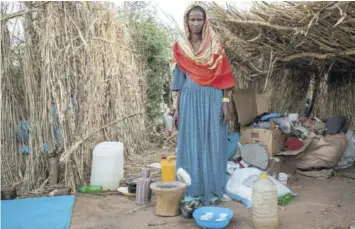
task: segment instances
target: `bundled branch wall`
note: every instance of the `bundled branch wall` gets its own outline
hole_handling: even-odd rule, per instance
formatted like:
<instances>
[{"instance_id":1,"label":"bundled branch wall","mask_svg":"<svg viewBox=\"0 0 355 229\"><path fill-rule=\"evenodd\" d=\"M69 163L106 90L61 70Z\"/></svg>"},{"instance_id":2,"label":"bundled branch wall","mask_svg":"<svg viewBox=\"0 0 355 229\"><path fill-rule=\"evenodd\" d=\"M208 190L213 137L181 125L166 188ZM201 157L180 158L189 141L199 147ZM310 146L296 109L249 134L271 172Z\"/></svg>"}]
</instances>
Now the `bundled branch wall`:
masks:
<instances>
[{"instance_id":1,"label":"bundled branch wall","mask_svg":"<svg viewBox=\"0 0 355 229\"><path fill-rule=\"evenodd\" d=\"M3 183L10 185L18 181L22 181L22 192L40 188L48 182L49 164L49 157L56 158L60 161L60 181L64 181L65 185L75 190L78 185L85 184L89 179L92 149L98 143L104 141L122 141L125 145L125 153L127 157L141 152L147 145L145 129L146 103L146 77L147 72L146 61L135 49L135 43L132 39L131 32L126 26L115 18L113 7L108 4L81 2L51 2L41 6L36 10L24 16L25 34L24 53L22 66L23 72L18 75L22 80L18 82L11 81L15 73L10 71L11 63L2 60L2 109L5 114L2 118L1 146L2 168L1 174ZM14 137L19 121L28 121L29 131L27 140L19 140ZM2 43L5 53L10 47L6 35L6 23L2 27ZM22 95L12 94L11 90L15 90L19 87L25 87ZM32 2L26 2L26 9L30 10L35 7ZM19 102L11 103L12 98ZM27 144L28 150L23 149Z\"/></svg>"}]
</instances>

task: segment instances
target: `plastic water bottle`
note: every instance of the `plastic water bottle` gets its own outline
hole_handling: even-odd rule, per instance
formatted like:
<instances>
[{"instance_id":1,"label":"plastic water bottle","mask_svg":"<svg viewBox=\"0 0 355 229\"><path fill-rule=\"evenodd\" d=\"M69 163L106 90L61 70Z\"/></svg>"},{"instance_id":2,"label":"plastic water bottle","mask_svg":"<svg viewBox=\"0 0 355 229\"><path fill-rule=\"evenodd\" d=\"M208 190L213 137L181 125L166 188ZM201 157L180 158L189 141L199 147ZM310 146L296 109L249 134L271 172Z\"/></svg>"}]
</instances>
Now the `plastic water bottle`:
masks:
<instances>
[{"instance_id":1,"label":"plastic water bottle","mask_svg":"<svg viewBox=\"0 0 355 229\"><path fill-rule=\"evenodd\" d=\"M277 186L269 179L267 174L261 174L258 181L254 184L252 192L252 217L254 228L259 229L277 229L279 225L278 209Z\"/></svg>"},{"instance_id":2,"label":"plastic water bottle","mask_svg":"<svg viewBox=\"0 0 355 229\"><path fill-rule=\"evenodd\" d=\"M103 189L101 185L90 185L88 186L84 186L80 187L79 192L84 193L99 193L103 191Z\"/></svg>"}]
</instances>

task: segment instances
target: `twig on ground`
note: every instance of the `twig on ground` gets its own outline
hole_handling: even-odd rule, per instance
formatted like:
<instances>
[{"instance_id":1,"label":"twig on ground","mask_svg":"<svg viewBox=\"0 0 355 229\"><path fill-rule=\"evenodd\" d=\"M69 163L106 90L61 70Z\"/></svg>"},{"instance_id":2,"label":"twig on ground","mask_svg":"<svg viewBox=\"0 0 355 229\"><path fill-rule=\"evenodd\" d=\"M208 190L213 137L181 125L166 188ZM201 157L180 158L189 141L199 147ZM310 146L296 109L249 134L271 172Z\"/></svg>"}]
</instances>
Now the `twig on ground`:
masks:
<instances>
[{"instance_id":1,"label":"twig on ground","mask_svg":"<svg viewBox=\"0 0 355 229\"><path fill-rule=\"evenodd\" d=\"M157 226L166 225L167 223L167 221L163 220L163 221L154 222L154 221L150 222L144 226L147 226L145 227Z\"/></svg>"},{"instance_id":2,"label":"twig on ground","mask_svg":"<svg viewBox=\"0 0 355 229\"><path fill-rule=\"evenodd\" d=\"M136 208L134 208L130 210L127 212L125 213L127 214L131 214L141 209L149 207L153 205L155 203L152 202L150 203L149 203L145 205L140 206Z\"/></svg>"},{"instance_id":3,"label":"twig on ground","mask_svg":"<svg viewBox=\"0 0 355 229\"><path fill-rule=\"evenodd\" d=\"M330 207L337 207L335 205L323 204L318 203L306 202L306 204L313 205L321 206Z\"/></svg>"}]
</instances>

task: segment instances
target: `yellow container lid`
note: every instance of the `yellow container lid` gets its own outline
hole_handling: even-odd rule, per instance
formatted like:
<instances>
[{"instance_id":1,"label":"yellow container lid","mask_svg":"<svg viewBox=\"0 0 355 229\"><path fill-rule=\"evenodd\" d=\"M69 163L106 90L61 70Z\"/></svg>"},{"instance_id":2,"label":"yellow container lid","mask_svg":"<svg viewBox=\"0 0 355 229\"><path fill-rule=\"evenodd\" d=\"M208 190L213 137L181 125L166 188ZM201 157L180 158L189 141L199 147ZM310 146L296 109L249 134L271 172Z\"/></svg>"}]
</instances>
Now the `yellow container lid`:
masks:
<instances>
[{"instance_id":1,"label":"yellow container lid","mask_svg":"<svg viewBox=\"0 0 355 229\"><path fill-rule=\"evenodd\" d=\"M263 173L259 175L259 178L265 179L269 177L268 176L266 173Z\"/></svg>"}]
</instances>

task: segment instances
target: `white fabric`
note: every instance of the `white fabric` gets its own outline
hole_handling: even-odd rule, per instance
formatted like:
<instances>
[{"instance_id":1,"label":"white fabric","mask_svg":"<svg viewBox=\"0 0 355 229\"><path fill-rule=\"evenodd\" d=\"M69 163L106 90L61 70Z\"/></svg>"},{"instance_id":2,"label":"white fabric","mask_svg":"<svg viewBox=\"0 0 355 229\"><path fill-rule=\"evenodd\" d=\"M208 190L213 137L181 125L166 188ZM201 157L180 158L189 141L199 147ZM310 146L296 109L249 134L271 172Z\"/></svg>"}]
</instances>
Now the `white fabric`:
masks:
<instances>
[{"instance_id":1,"label":"white fabric","mask_svg":"<svg viewBox=\"0 0 355 229\"><path fill-rule=\"evenodd\" d=\"M244 204L249 208L252 206L252 189L259 176L262 171L256 168L244 168L242 169L238 169L233 172L228 181L226 187L227 194L232 198L240 201ZM287 187L282 184L277 180L272 177L269 177L270 180L274 182L277 187L278 195L280 198L288 193L294 195L294 193Z\"/></svg>"}]
</instances>

